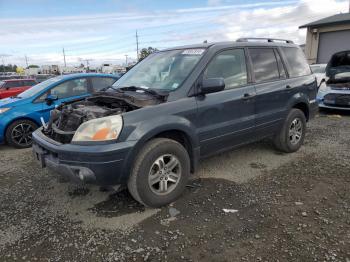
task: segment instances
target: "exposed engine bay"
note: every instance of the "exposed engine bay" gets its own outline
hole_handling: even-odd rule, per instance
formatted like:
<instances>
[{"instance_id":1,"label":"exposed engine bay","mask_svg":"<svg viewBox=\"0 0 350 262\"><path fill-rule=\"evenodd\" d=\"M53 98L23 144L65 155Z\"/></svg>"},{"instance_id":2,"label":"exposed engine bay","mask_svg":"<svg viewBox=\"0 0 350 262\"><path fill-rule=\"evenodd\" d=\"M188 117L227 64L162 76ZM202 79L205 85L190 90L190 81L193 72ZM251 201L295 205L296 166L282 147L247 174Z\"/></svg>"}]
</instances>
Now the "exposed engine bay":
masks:
<instances>
[{"instance_id":1,"label":"exposed engine bay","mask_svg":"<svg viewBox=\"0 0 350 262\"><path fill-rule=\"evenodd\" d=\"M148 106L156 105L165 102L167 96L163 95L155 94L148 92L134 90L134 91L101 92L95 94L88 98L76 100L62 104L53 110L51 112L50 119L48 125L43 129L43 133L52 139L61 143L70 143L76 131L81 124L85 122L93 119L116 115L135 110Z\"/></svg>"}]
</instances>

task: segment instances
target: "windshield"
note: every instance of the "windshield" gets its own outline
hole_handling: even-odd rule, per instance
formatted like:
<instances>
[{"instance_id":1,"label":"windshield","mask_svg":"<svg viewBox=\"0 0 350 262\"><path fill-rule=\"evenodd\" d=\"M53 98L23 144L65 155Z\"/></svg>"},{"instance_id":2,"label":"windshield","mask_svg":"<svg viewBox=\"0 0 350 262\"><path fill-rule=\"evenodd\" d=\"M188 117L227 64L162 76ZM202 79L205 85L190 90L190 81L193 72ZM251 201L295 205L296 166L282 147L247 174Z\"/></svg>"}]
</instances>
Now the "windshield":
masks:
<instances>
[{"instance_id":1,"label":"windshield","mask_svg":"<svg viewBox=\"0 0 350 262\"><path fill-rule=\"evenodd\" d=\"M58 77L51 78L36 85L19 94L18 96L22 98L28 98L33 96L45 89L50 85L61 80L64 77L62 76L56 76Z\"/></svg>"},{"instance_id":2,"label":"windshield","mask_svg":"<svg viewBox=\"0 0 350 262\"><path fill-rule=\"evenodd\" d=\"M313 73L325 73L326 65L312 65L310 66Z\"/></svg>"},{"instance_id":3,"label":"windshield","mask_svg":"<svg viewBox=\"0 0 350 262\"><path fill-rule=\"evenodd\" d=\"M4 86L5 82L4 81L0 81L0 88L2 88Z\"/></svg>"},{"instance_id":4,"label":"windshield","mask_svg":"<svg viewBox=\"0 0 350 262\"><path fill-rule=\"evenodd\" d=\"M164 51L156 53L139 63L117 81L113 86L113 88L122 87L128 87L132 86L144 88L149 88L158 90L171 91L179 88L198 62L206 49L183 49L179 50Z\"/></svg>"}]
</instances>

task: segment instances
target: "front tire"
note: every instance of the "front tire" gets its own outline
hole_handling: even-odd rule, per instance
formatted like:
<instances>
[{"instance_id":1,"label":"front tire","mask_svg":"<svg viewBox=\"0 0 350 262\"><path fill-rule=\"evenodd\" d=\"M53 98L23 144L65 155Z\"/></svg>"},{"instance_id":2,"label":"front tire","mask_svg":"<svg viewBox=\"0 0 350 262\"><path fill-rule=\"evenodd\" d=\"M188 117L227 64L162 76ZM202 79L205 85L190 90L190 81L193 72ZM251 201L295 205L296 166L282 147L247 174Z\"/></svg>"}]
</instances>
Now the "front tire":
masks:
<instances>
[{"instance_id":1,"label":"front tire","mask_svg":"<svg viewBox=\"0 0 350 262\"><path fill-rule=\"evenodd\" d=\"M153 207L160 207L168 204L176 200L181 195L185 188L190 172L190 160L187 150L179 143L171 139L157 138L148 142L143 148L137 156L128 182L128 187L129 191L135 200L146 206Z\"/></svg>"},{"instance_id":2,"label":"front tire","mask_svg":"<svg viewBox=\"0 0 350 262\"><path fill-rule=\"evenodd\" d=\"M300 148L304 141L306 130L306 118L303 112L299 109L293 108L289 113L281 129L274 139L274 144L277 149L283 152L289 153L296 152Z\"/></svg>"},{"instance_id":3,"label":"front tire","mask_svg":"<svg viewBox=\"0 0 350 262\"><path fill-rule=\"evenodd\" d=\"M6 130L6 141L9 145L19 149L28 148L32 146L32 132L34 132L38 127L33 121L27 120L18 120L16 121L15 121L11 124L9 126Z\"/></svg>"}]
</instances>

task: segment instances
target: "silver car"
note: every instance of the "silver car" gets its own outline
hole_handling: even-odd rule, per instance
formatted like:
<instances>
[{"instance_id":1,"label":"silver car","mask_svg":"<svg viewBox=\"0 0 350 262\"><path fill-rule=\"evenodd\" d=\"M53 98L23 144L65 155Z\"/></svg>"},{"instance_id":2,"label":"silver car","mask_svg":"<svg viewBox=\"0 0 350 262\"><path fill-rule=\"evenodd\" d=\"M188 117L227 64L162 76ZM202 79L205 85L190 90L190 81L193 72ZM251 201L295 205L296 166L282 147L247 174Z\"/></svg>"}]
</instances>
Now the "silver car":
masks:
<instances>
[{"instance_id":1,"label":"silver car","mask_svg":"<svg viewBox=\"0 0 350 262\"><path fill-rule=\"evenodd\" d=\"M322 81L318 91L317 97L317 101L320 108L338 109L345 110L350 110L350 51L343 51L334 54L327 65L326 70L326 74L327 80Z\"/></svg>"}]
</instances>

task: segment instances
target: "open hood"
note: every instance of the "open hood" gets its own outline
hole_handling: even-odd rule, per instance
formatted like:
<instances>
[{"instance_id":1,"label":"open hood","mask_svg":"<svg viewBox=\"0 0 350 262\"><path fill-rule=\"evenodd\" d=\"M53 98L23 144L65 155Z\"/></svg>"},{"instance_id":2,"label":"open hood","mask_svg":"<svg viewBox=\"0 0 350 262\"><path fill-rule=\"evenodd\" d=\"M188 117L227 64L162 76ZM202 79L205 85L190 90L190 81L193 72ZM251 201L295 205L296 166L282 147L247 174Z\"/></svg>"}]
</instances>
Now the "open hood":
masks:
<instances>
[{"instance_id":1,"label":"open hood","mask_svg":"<svg viewBox=\"0 0 350 262\"><path fill-rule=\"evenodd\" d=\"M102 92L96 93L90 97L62 104L55 109L51 111L50 119L47 127L43 129L44 134L61 143L70 143L73 136L78 127L83 123L90 120L98 118L121 114L127 112L139 109L144 107L151 106L166 102L166 96L163 96L140 90L134 90L132 91L124 91L120 90L115 92Z\"/></svg>"},{"instance_id":2,"label":"open hood","mask_svg":"<svg viewBox=\"0 0 350 262\"><path fill-rule=\"evenodd\" d=\"M344 51L333 54L333 55L327 65L326 70L326 76L329 77L329 82L331 83L350 82L350 50L348 51Z\"/></svg>"}]
</instances>

